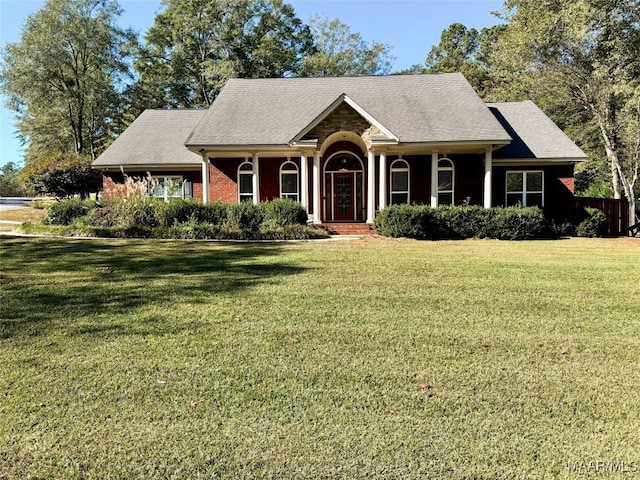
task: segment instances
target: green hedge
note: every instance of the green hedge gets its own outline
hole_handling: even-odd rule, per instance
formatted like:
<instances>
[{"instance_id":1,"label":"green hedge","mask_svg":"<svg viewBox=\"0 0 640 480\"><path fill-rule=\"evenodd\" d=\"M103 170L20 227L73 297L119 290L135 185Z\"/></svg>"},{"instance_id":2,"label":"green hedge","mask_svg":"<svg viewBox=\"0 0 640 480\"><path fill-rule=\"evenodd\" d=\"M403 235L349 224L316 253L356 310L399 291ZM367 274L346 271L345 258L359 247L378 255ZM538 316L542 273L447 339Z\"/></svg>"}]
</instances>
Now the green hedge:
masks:
<instances>
[{"instance_id":1,"label":"green hedge","mask_svg":"<svg viewBox=\"0 0 640 480\"><path fill-rule=\"evenodd\" d=\"M487 209L479 206L445 206L434 208L421 205L393 205L379 212L374 222L374 229L378 234L390 237L404 237L420 239L447 239L490 238L515 240L549 237L549 229L542 210L536 207L520 208L516 207Z\"/></svg>"},{"instance_id":2,"label":"green hedge","mask_svg":"<svg viewBox=\"0 0 640 480\"><path fill-rule=\"evenodd\" d=\"M603 237L607 232L607 218L603 212L595 208L584 207L583 220L578 225L576 231L577 236L584 237Z\"/></svg>"},{"instance_id":3,"label":"green hedge","mask_svg":"<svg viewBox=\"0 0 640 480\"><path fill-rule=\"evenodd\" d=\"M73 221L86 215L96 206L96 202L91 200L83 200L71 199L69 200L64 200L52 203L48 208L47 215L45 218L45 223L52 225L70 225Z\"/></svg>"},{"instance_id":4,"label":"green hedge","mask_svg":"<svg viewBox=\"0 0 640 480\"><path fill-rule=\"evenodd\" d=\"M71 226L63 231L68 235L100 236L134 238L251 239L299 239L322 238L328 236L324 230L307 227L307 212L299 203L288 199L277 199L257 205L247 202L236 204L224 204L220 202L204 204L194 200L172 200L168 202L158 199L137 196L102 202L81 202L77 200L67 200L59 202L52 206L47 217L47 224Z\"/></svg>"}]
</instances>

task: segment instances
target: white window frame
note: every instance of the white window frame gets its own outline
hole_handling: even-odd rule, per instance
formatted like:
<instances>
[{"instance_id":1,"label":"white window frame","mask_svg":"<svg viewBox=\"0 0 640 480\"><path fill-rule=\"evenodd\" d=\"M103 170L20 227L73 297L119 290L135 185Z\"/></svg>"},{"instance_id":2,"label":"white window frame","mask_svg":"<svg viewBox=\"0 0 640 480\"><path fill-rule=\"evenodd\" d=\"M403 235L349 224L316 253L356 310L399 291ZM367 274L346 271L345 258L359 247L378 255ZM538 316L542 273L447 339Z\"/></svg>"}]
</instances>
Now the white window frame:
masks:
<instances>
[{"instance_id":1,"label":"white window frame","mask_svg":"<svg viewBox=\"0 0 640 480\"><path fill-rule=\"evenodd\" d=\"M440 194L451 193L451 203L446 205L455 205L455 166L452 160L448 158L444 157L437 160L437 176L438 174L437 183L438 189L436 195L437 200L439 205L441 205L440 200ZM446 172L451 171L451 190L440 190L440 172ZM440 166L440 162L444 162L443 161L448 163L448 166Z\"/></svg>"},{"instance_id":2,"label":"white window frame","mask_svg":"<svg viewBox=\"0 0 640 480\"><path fill-rule=\"evenodd\" d=\"M408 162L402 158L398 158L392 162L390 167L389 174L389 205L393 205L393 196L400 194L406 194L406 204L410 204L410 167ZM402 173L407 172L407 190L393 190L393 177L394 173ZM404 167L400 167L396 166L398 164L404 164Z\"/></svg>"},{"instance_id":3,"label":"white window frame","mask_svg":"<svg viewBox=\"0 0 640 480\"><path fill-rule=\"evenodd\" d=\"M184 185L185 181L183 176L177 175L152 175L151 177L153 182L151 194L154 198L161 198L165 201L168 201L172 198L179 198L184 199ZM180 188L176 188L176 192L180 192L177 196L174 192L174 194L169 196L167 194L167 189L165 185L170 182L174 182ZM163 196L156 195L156 188L161 186L163 190Z\"/></svg>"},{"instance_id":4,"label":"white window frame","mask_svg":"<svg viewBox=\"0 0 640 480\"><path fill-rule=\"evenodd\" d=\"M508 194L521 194L523 199L522 204L523 208L528 206L528 194L541 194L541 207L544 207L545 203L545 196L544 192L545 188L545 178L543 170L507 170L505 174L505 206L508 206ZM508 191L508 180L509 174L518 174L522 175L523 189L520 191ZM542 180L541 184L542 188L541 190L527 191L527 176L530 174L541 174Z\"/></svg>"},{"instance_id":5,"label":"white window frame","mask_svg":"<svg viewBox=\"0 0 640 480\"><path fill-rule=\"evenodd\" d=\"M238 166L237 175L238 203L245 201L253 202L253 182L254 166L252 162L248 161L244 161ZM242 192L241 187L242 183L241 178L242 175L251 176L251 183L250 181L251 188L251 192ZM249 165L251 167L250 171L249 169L243 170L243 166Z\"/></svg>"},{"instance_id":6,"label":"white window frame","mask_svg":"<svg viewBox=\"0 0 640 480\"><path fill-rule=\"evenodd\" d=\"M300 191L300 176L298 167L296 163L292 161L288 160L281 165L279 173L280 187L280 198L289 198L295 201L299 201ZM283 192L283 175L286 174L290 175L294 174L295 172L296 178L296 189L295 193L287 192L288 193ZM285 170L284 167L288 165L293 165L294 169Z\"/></svg>"}]
</instances>

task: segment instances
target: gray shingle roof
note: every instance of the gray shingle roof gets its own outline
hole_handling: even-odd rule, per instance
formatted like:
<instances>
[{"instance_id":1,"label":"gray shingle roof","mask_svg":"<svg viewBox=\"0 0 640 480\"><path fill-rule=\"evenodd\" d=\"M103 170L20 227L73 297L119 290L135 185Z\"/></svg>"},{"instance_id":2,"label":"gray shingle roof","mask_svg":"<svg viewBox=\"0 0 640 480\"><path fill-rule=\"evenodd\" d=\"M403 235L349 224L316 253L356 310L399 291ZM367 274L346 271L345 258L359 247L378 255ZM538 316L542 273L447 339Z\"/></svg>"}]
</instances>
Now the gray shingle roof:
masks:
<instances>
[{"instance_id":1,"label":"gray shingle roof","mask_svg":"<svg viewBox=\"0 0 640 480\"><path fill-rule=\"evenodd\" d=\"M93 167L116 167L122 165L130 166L165 165L196 165L201 163L201 157L186 149L184 141L207 111L203 110L146 110L119 136L107 150L94 161Z\"/></svg>"},{"instance_id":2,"label":"gray shingle roof","mask_svg":"<svg viewBox=\"0 0 640 480\"><path fill-rule=\"evenodd\" d=\"M506 142L510 140L509 136L461 74L442 74L352 77L263 79L233 79L228 81L218 97L186 141L188 146L244 145L286 145L339 97L344 93L403 142L440 142L473 141Z\"/></svg>"},{"instance_id":3,"label":"gray shingle roof","mask_svg":"<svg viewBox=\"0 0 640 480\"><path fill-rule=\"evenodd\" d=\"M586 159L586 154L550 119L531 101L517 102L491 103L486 104L514 140L511 143L495 151L493 157L497 159L514 159L525 158L548 159L566 159L579 160Z\"/></svg>"}]
</instances>

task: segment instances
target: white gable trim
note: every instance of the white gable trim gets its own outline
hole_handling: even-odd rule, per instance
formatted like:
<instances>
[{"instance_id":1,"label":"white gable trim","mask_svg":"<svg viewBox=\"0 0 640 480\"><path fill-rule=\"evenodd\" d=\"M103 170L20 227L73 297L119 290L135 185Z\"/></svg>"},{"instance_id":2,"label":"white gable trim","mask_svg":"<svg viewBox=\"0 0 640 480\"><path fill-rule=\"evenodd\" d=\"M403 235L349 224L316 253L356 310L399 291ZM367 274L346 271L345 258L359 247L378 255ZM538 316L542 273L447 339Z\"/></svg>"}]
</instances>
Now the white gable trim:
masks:
<instances>
[{"instance_id":1,"label":"white gable trim","mask_svg":"<svg viewBox=\"0 0 640 480\"><path fill-rule=\"evenodd\" d=\"M302 138L319 123L326 118L339 106L343 103L345 103L351 107L366 120L372 125L379 129L385 136L387 141L399 142L399 138L378 121L346 94L343 93L316 117L299 133L288 143L291 145L298 145Z\"/></svg>"}]
</instances>

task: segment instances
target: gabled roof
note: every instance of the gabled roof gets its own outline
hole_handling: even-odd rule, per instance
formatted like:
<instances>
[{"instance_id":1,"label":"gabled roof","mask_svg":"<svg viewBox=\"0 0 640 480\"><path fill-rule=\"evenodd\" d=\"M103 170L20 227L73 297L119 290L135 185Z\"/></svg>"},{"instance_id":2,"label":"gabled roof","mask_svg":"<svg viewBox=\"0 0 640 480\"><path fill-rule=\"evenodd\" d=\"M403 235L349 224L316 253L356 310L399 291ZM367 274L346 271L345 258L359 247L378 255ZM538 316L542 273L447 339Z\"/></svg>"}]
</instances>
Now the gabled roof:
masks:
<instances>
[{"instance_id":1,"label":"gabled roof","mask_svg":"<svg viewBox=\"0 0 640 480\"><path fill-rule=\"evenodd\" d=\"M489 143L507 143L511 138L460 73L442 74L348 77L257 79L230 79L185 143L190 148L224 146L262 145L287 145L317 119L343 94L404 143L417 143L469 141L485 141Z\"/></svg>"},{"instance_id":2,"label":"gabled roof","mask_svg":"<svg viewBox=\"0 0 640 480\"><path fill-rule=\"evenodd\" d=\"M200 165L201 157L188 150L184 145L184 141L200 120L204 117L206 110L145 110L93 163L93 167L118 167L122 165L133 167L137 166L176 165Z\"/></svg>"},{"instance_id":3,"label":"gabled roof","mask_svg":"<svg viewBox=\"0 0 640 480\"><path fill-rule=\"evenodd\" d=\"M518 102L488 103L487 105L491 111L513 139L511 143L495 151L493 155L494 159L529 159L533 158L542 160L546 159L553 160L585 160L587 156L564 132L531 101Z\"/></svg>"},{"instance_id":4,"label":"gabled roof","mask_svg":"<svg viewBox=\"0 0 640 480\"><path fill-rule=\"evenodd\" d=\"M297 134L289 143L295 143L303 138L306 134L337 109L343 103L348 105L352 108L370 124L378 128L387 139L399 141L398 137L396 136L383 125L381 124L371 115L346 94L341 94L338 98L327 107L318 117L314 118L310 124L304 127L302 131Z\"/></svg>"}]
</instances>

